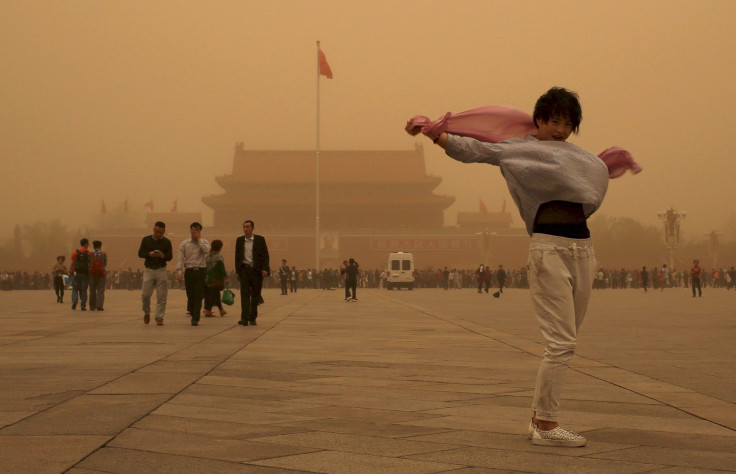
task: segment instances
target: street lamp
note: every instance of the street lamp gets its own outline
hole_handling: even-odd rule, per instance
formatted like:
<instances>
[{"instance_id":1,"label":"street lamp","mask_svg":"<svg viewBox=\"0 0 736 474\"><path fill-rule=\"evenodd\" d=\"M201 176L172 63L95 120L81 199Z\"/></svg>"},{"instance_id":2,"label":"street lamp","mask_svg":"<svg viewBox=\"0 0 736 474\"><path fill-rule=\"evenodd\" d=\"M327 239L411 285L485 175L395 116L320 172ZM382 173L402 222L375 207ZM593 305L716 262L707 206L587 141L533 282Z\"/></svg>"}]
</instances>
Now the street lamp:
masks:
<instances>
[{"instance_id":1,"label":"street lamp","mask_svg":"<svg viewBox=\"0 0 736 474\"><path fill-rule=\"evenodd\" d=\"M669 250L669 261L670 271L672 271L674 264L674 251L679 246L680 234L680 221L686 217L686 213L678 211L671 207L669 210L658 213L658 217L663 221L665 234L665 243Z\"/></svg>"},{"instance_id":2,"label":"street lamp","mask_svg":"<svg viewBox=\"0 0 736 474\"><path fill-rule=\"evenodd\" d=\"M705 236L709 238L708 242L708 246L709 254L712 259L714 269L717 269L717 259L720 247L720 236L724 234L714 230L709 233L706 233Z\"/></svg>"},{"instance_id":3,"label":"street lamp","mask_svg":"<svg viewBox=\"0 0 736 474\"><path fill-rule=\"evenodd\" d=\"M484 228L484 231L476 233L476 235L483 235L483 264L488 266L489 259L492 252L492 247L493 241L492 243L493 238L497 235L496 232L488 232L487 228Z\"/></svg>"}]
</instances>

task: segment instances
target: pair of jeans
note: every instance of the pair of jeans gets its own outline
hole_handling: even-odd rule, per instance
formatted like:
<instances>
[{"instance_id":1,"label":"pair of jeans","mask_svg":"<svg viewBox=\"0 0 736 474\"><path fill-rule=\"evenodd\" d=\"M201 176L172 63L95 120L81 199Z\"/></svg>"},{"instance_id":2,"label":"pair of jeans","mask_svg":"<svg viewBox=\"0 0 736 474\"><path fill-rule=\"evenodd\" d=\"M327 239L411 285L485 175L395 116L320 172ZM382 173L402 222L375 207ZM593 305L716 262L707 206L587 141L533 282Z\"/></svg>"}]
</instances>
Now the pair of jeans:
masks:
<instances>
[{"instance_id":1,"label":"pair of jeans","mask_svg":"<svg viewBox=\"0 0 736 474\"><path fill-rule=\"evenodd\" d=\"M558 421L558 415L560 398L568 365L576 346L578 332L584 319L591 292L596 263L595 255L590 239L576 239L536 233L532 237L529 253L529 284L533 303L542 334L546 342L546 348L540 364L532 407L538 419L553 422Z\"/></svg>"},{"instance_id":2,"label":"pair of jeans","mask_svg":"<svg viewBox=\"0 0 736 474\"><path fill-rule=\"evenodd\" d=\"M75 307L79 301L81 304L82 309L86 308L88 295L87 292L88 291L89 277L87 274L81 274L77 273L72 280L72 303Z\"/></svg>"},{"instance_id":3,"label":"pair of jeans","mask_svg":"<svg viewBox=\"0 0 736 474\"><path fill-rule=\"evenodd\" d=\"M143 276L142 293L142 309L145 314L151 314L150 300L155 287L157 300L155 318L158 321L163 321L167 302L168 280L168 275L166 271L166 266L158 269L145 268Z\"/></svg>"},{"instance_id":4,"label":"pair of jeans","mask_svg":"<svg viewBox=\"0 0 736 474\"><path fill-rule=\"evenodd\" d=\"M90 309L103 309L104 301L104 297L106 286L106 276L91 276L90 278L89 295Z\"/></svg>"}]
</instances>

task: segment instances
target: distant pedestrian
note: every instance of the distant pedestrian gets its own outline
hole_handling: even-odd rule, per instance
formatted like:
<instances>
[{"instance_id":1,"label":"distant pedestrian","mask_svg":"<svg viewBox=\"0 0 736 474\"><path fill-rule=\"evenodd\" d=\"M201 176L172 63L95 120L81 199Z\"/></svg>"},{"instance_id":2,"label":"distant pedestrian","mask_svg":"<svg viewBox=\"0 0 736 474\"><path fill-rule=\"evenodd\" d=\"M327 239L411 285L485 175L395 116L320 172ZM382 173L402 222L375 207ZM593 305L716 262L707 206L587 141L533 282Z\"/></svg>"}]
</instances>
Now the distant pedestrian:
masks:
<instances>
[{"instance_id":1,"label":"distant pedestrian","mask_svg":"<svg viewBox=\"0 0 736 474\"><path fill-rule=\"evenodd\" d=\"M477 279L477 289L478 293L482 293L482 289L485 281L486 281L486 272L489 270L481 263L475 273L476 281ZM486 286L486 292L489 290Z\"/></svg>"},{"instance_id":2,"label":"distant pedestrian","mask_svg":"<svg viewBox=\"0 0 736 474\"><path fill-rule=\"evenodd\" d=\"M64 277L68 271L66 265L64 264L65 256L61 255L57 257L56 262L52 270L53 280L54 284L54 288L57 299L57 303L63 303L63 298L65 286Z\"/></svg>"},{"instance_id":3,"label":"distant pedestrian","mask_svg":"<svg viewBox=\"0 0 736 474\"><path fill-rule=\"evenodd\" d=\"M290 292L293 293L297 292L297 271L295 267L296 266L292 266L289 274L289 278Z\"/></svg>"},{"instance_id":4,"label":"distant pedestrian","mask_svg":"<svg viewBox=\"0 0 736 474\"><path fill-rule=\"evenodd\" d=\"M103 311L106 285L106 276L107 254L101 250L102 242L96 239L93 243L93 251L91 255L90 274L89 301L90 311Z\"/></svg>"},{"instance_id":5,"label":"distant pedestrian","mask_svg":"<svg viewBox=\"0 0 736 474\"><path fill-rule=\"evenodd\" d=\"M646 266L643 266L641 273L641 283L643 288L645 292L647 292L649 281L649 274Z\"/></svg>"},{"instance_id":6,"label":"distant pedestrian","mask_svg":"<svg viewBox=\"0 0 736 474\"><path fill-rule=\"evenodd\" d=\"M91 255L88 250L89 244L88 239L84 238L80 240L80 247L72 254L71 259L70 273L73 274L72 281L72 309L76 309L78 303L81 303L81 311L86 311L87 300L88 298L89 270Z\"/></svg>"},{"instance_id":7,"label":"distant pedestrian","mask_svg":"<svg viewBox=\"0 0 736 474\"><path fill-rule=\"evenodd\" d=\"M702 293L701 280L703 272L699 264L699 260L695 259L693 262L693 266L690 271L690 275L692 291L692 296L695 297L696 295L696 288L698 293L698 297L702 297Z\"/></svg>"},{"instance_id":8,"label":"distant pedestrian","mask_svg":"<svg viewBox=\"0 0 736 474\"><path fill-rule=\"evenodd\" d=\"M227 272L224 263L224 259L220 252L224 243L220 240L213 240L211 244L211 249L209 254L206 259L206 278L205 301L204 313L206 317L213 317L212 309L216 306L219 310L221 318L227 313L222 304L220 292L224 289L227 276Z\"/></svg>"},{"instance_id":9,"label":"distant pedestrian","mask_svg":"<svg viewBox=\"0 0 736 474\"><path fill-rule=\"evenodd\" d=\"M496 278L499 286L499 290L492 295L497 298L498 298L502 292L505 285L506 277L506 272L503 268L503 265L499 265L499 267L496 272Z\"/></svg>"},{"instance_id":10,"label":"distant pedestrian","mask_svg":"<svg viewBox=\"0 0 736 474\"><path fill-rule=\"evenodd\" d=\"M288 282L290 274L290 269L288 265L286 259L282 259L282 264L279 268L278 273L281 289L281 295L288 295Z\"/></svg>"},{"instance_id":11,"label":"distant pedestrian","mask_svg":"<svg viewBox=\"0 0 736 474\"><path fill-rule=\"evenodd\" d=\"M345 301L351 301L351 297L350 290L349 286L347 282L347 271L349 264L348 260L343 260L340 270L340 274L342 278L343 285L344 287Z\"/></svg>"},{"instance_id":12,"label":"distant pedestrian","mask_svg":"<svg viewBox=\"0 0 736 474\"><path fill-rule=\"evenodd\" d=\"M346 288L349 288L352 294L351 297L351 301L357 301L356 292L359 270L359 264L352 258L350 258L346 270Z\"/></svg>"},{"instance_id":13,"label":"distant pedestrian","mask_svg":"<svg viewBox=\"0 0 736 474\"><path fill-rule=\"evenodd\" d=\"M660 285L661 292L667 286L669 286L670 280L670 270L667 266L667 264L663 264L662 266L661 273L661 287Z\"/></svg>"}]
</instances>

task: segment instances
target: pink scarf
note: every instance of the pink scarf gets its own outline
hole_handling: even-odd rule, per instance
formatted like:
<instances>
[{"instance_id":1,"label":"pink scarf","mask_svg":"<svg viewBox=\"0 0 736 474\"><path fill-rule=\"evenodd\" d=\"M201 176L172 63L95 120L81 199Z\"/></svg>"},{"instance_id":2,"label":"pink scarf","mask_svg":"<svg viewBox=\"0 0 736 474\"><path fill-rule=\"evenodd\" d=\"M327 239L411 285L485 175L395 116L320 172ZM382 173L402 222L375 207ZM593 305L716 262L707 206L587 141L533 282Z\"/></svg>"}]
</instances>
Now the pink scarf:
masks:
<instances>
[{"instance_id":1,"label":"pink scarf","mask_svg":"<svg viewBox=\"0 0 736 474\"><path fill-rule=\"evenodd\" d=\"M474 138L481 141L495 143L516 137L521 138L530 134L536 134L537 129L534 124L532 116L522 111L510 107L497 105L490 105L455 114L448 113L434 121L424 116L416 116L409 120L406 126L407 132L414 134L418 133L415 129L421 128L423 134L434 140L444 132ZM624 174L626 170L630 170L633 175L642 171L641 166L635 162L628 151L619 147L612 147L601 152L598 156L607 166L609 170L609 178L617 178Z\"/></svg>"}]
</instances>

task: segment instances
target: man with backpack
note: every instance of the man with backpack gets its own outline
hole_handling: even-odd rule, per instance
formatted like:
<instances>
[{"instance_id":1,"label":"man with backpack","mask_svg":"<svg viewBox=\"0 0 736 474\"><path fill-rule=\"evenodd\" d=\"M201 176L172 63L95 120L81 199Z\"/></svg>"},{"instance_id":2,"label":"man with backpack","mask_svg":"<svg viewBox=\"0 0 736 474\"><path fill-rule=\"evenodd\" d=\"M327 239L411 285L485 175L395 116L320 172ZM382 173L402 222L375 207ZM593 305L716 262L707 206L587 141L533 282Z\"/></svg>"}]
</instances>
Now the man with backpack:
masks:
<instances>
[{"instance_id":1,"label":"man with backpack","mask_svg":"<svg viewBox=\"0 0 736 474\"><path fill-rule=\"evenodd\" d=\"M81 302L81 311L86 311L87 299L87 292L89 281L89 273L91 257L91 253L87 250L89 246L89 242L87 238L82 238L79 243L81 247L72 253L70 271L72 275L72 310L76 309L78 302Z\"/></svg>"},{"instance_id":2,"label":"man with backpack","mask_svg":"<svg viewBox=\"0 0 736 474\"><path fill-rule=\"evenodd\" d=\"M90 311L103 311L104 297L106 282L106 274L107 254L101 250L102 241L96 240L93 243L93 251L91 255L90 270L89 303Z\"/></svg>"}]
</instances>

